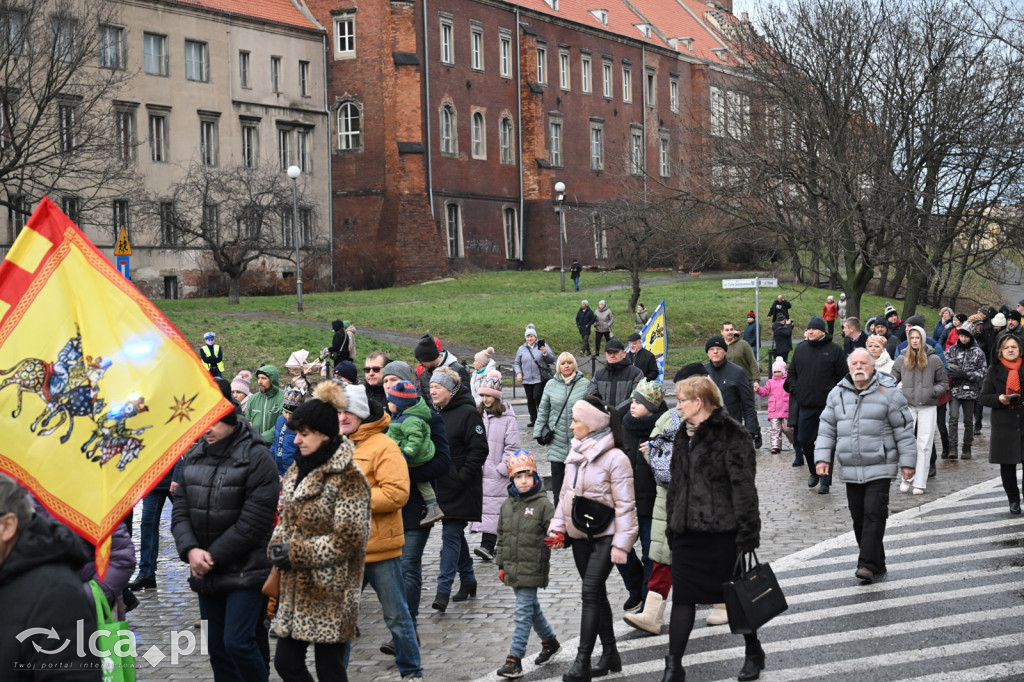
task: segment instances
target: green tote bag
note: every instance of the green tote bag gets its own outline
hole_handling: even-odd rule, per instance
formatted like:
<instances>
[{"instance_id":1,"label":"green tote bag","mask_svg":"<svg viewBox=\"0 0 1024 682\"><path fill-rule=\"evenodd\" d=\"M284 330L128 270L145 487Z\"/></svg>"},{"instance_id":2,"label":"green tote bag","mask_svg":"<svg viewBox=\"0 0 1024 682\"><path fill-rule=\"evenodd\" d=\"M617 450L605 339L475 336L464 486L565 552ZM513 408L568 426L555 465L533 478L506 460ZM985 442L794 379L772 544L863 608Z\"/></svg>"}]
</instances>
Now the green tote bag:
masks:
<instances>
[{"instance_id":1,"label":"green tote bag","mask_svg":"<svg viewBox=\"0 0 1024 682\"><path fill-rule=\"evenodd\" d=\"M100 655L103 682L136 682L135 653L133 638L127 621L115 621L106 597L99 585L94 579L90 583L96 607L96 628L98 635L96 639L96 650L105 653Z\"/></svg>"}]
</instances>

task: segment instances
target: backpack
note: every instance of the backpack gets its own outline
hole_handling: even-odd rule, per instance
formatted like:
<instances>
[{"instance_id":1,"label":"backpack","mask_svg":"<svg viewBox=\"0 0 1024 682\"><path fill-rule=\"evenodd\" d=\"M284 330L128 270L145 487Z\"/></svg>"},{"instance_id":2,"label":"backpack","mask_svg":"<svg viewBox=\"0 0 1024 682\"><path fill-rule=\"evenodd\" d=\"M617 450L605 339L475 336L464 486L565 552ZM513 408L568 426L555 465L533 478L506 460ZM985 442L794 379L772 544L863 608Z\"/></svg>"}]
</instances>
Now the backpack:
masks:
<instances>
[{"instance_id":1,"label":"backpack","mask_svg":"<svg viewBox=\"0 0 1024 682\"><path fill-rule=\"evenodd\" d=\"M673 408L670 412L672 426L649 441L648 459L656 484L667 488L671 481L671 467L673 452L673 442L680 425L679 411Z\"/></svg>"}]
</instances>

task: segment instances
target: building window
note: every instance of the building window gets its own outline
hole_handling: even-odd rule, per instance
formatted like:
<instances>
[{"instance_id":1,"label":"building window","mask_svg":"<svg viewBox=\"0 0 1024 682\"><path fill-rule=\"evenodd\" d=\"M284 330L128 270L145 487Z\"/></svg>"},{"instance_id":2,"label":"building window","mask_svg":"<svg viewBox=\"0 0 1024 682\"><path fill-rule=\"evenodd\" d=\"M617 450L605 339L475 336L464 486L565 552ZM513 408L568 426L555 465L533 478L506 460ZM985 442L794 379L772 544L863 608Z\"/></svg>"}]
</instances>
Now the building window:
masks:
<instances>
[{"instance_id":1,"label":"building window","mask_svg":"<svg viewBox=\"0 0 1024 682\"><path fill-rule=\"evenodd\" d=\"M516 219L516 210L511 207L506 207L503 211L503 221L506 251L506 258L512 260L520 260L521 256L519 247L520 243L519 237L518 222Z\"/></svg>"},{"instance_id":2,"label":"building window","mask_svg":"<svg viewBox=\"0 0 1024 682\"><path fill-rule=\"evenodd\" d=\"M355 17L354 13L348 13L335 17L334 22L335 38L335 58L339 58L343 59L355 57L356 52L355 33Z\"/></svg>"},{"instance_id":3,"label":"building window","mask_svg":"<svg viewBox=\"0 0 1024 682\"><path fill-rule=\"evenodd\" d=\"M472 120L472 128L471 132L472 138L472 157L478 159L486 159L486 126L484 117L482 113L478 111L473 113Z\"/></svg>"},{"instance_id":4,"label":"building window","mask_svg":"<svg viewBox=\"0 0 1024 682\"><path fill-rule=\"evenodd\" d=\"M513 164L515 159L513 148L513 126L511 118L507 116L502 116L500 123L499 137L500 147L500 162L504 164Z\"/></svg>"},{"instance_id":5,"label":"building window","mask_svg":"<svg viewBox=\"0 0 1024 682\"><path fill-rule=\"evenodd\" d=\"M280 167L281 171L286 171L291 164L291 130L285 129L278 129L278 151Z\"/></svg>"},{"instance_id":6,"label":"building window","mask_svg":"<svg viewBox=\"0 0 1024 682\"><path fill-rule=\"evenodd\" d=\"M456 115L454 109L451 105L446 104L441 109L440 115L441 135L441 153L447 155L457 155L456 122Z\"/></svg>"},{"instance_id":7,"label":"building window","mask_svg":"<svg viewBox=\"0 0 1024 682\"><path fill-rule=\"evenodd\" d=\"M208 203L203 205L202 227L205 239L211 243L219 245L221 241L221 231L219 219L219 205Z\"/></svg>"},{"instance_id":8,"label":"building window","mask_svg":"<svg viewBox=\"0 0 1024 682\"><path fill-rule=\"evenodd\" d=\"M512 78L512 73L511 39L510 35L504 34L500 36L500 76L507 78Z\"/></svg>"},{"instance_id":9,"label":"building window","mask_svg":"<svg viewBox=\"0 0 1024 682\"><path fill-rule=\"evenodd\" d=\"M312 244L313 238L313 222L312 218L313 214L310 208L299 208L299 230L300 246L304 247Z\"/></svg>"},{"instance_id":10,"label":"building window","mask_svg":"<svg viewBox=\"0 0 1024 682\"><path fill-rule=\"evenodd\" d=\"M602 62L602 74L603 96L610 100L613 96L613 87L612 83L613 79L613 68L611 62Z\"/></svg>"},{"instance_id":11,"label":"building window","mask_svg":"<svg viewBox=\"0 0 1024 682\"><path fill-rule=\"evenodd\" d=\"M70 195L62 196L61 205L61 209L65 214L74 224L79 225L80 215L80 199L76 196Z\"/></svg>"},{"instance_id":12,"label":"building window","mask_svg":"<svg viewBox=\"0 0 1024 682\"><path fill-rule=\"evenodd\" d=\"M258 167L259 157L259 132L257 123L250 121L242 121L242 161L244 167L252 169Z\"/></svg>"},{"instance_id":13,"label":"building window","mask_svg":"<svg viewBox=\"0 0 1024 682\"><path fill-rule=\"evenodd\" d=\"M126 61L125 46L125 32L123 28L109 25L100 25L99 32L100 66L105 68L118 69L124 69Z\"/></svg>"},{"instance_id":14,"label":"building window","mask_svg":"<svg viewBox=\"0 0 1024 682\"><path fill-rule=\"evenodd\" d=\"M144 33L143 37L144 41L144 67L145 73L152 75L165 76L169 76L169 62L166 36L149 33Z\"/></svg>"},{"instance_id":15,"label":"building window","mask_svg":"<svg viewBox=\"0 0 1024 682\"><path fill-rule=\"evenodd\" d=\"M646 102L648 107L655 107L656 87L656 80L655 71L648 69L646 73Z\"/></svg>"},{"instance_id":16,"label":"building window","mask_svg":"<svg viewBox=\"0 0 1024 682\"><path fill-rule=\"evenodd\" d=\"M13 238L16 238L24 228L31 213L31 208L28 200L24 195L19 195L11 198L12 207L9 210L9 222L11 226L13 234Z\"/></svg>"},{"instance_id":17,"label":"building window","mask_svg":"<svg viewBox=\"0 0 1024 682\"><path fill-rule=\"evenodd\" d=\"M570 67L569 54L567 50L560 50L559 57L559 79L560 87L564 90L568 90L571 88L570 73Z\"/></svg>"},{"instance_id":18,"label":"building window","mask_svg":"<svg viewBox=\"0 0 1024 682\"><path fill-rule=\"evenodd\" d=\"M670 108L672 112L679 112L678 101L678 78L670 78L669 88L670 102Z\"/></svg>"},{"instance_id":19,"label":"building window","mask_svg":"<svg viewBox=\"0 0 1024 682\"><path fill-rule=\"evenodd\" d=\"M309 90L310 62L306 61L299 61L299 77L300 95L304 97L309 97Z\"/></svg>"},{"instance_id":20,"label":"building window","mask_svg":"<svg viewBox=\"0 0 1024 682\"><path fill-rule=\"evenodd\" d=\"M6 9L0 12L0 49L4 54L21 55L26 53L28 48L28 36L26 16L24 11L12 9Z\"/></svg>"},{"instance_id":21,"label":"building window","mask_svg":"<svg viewBox=\"0 0 1024 682\"><path fill-rule=\"evenodd\" d=\"M112 207L113 228L112 241L116 241L119 235L121 229L123 226L130 241L132 236L131 218L129 210L129 202L126 200L113 200Z\"/></svg>"},{"instance_id":22,"label":"building window","mask_svg":"<svg viewBox=\"0 0 1024 682\"><path fill-rule=\"evenodd\" d=\"M51 18L51 31L53 51L53 57L54 61L71 62L74 57L73 53L77 28L77 21L71 17L64 15L59 15Z\"/></svg>"},{"instance_id":23,"label":"building window","mask_svg":"<svg viewBox=\"0 0 1024 682\"><path fill-rule=\"evenodd\" d=\"M156 162L167 162L167 116L159 114L149 114L149 135L150 141L151 161Z\"/></svg>"},{"instance_id":24,"label":"building window","mask_svg":"<svg viewBox=\"0 0 1024 682\"><path fill-rule=\"evenodd\" d=\"M208 119L200 119L200 152L203 164L208 167L217 166L219 161L219 143L218 124L216 120Z\"/></svg>"},{"instance_id":25,"label":"building window","mask_svg":"<svg viewBox=\"0 0 1024 682\"><path fill-rule=\"evenodd\" d=\"M634 128L631 131L630 151L631 169L631 173L635 175L640 175L644 169L644 154L642 130Z\"/></svg>"},{"instance_id":26,"label":"building window","mask_svg":"<svg viewBox=\"0 0 1024 682\"><path fill-rule=\"evenodd\" d=\"M165 246L172 246L178 244L178 234L174 206L172 202L161 202L159 207L160 217L160 224L161 244Z\"/></svg>"},{"instance_id":27,"label":"building window","mask_svg":"<svg viewBox=\"0 0 1024 682\"><path fill-rule=\"evenodd\" d=\"M452 19L448 18L442 18L440 24L440 59L442 63L450 65L454 63L453 26Z\"/></svg>"},{"instance_id":28,"label":"building window","mask_svg":"<svg viewBox=\"0 0 1024 682\"><path fill-rule=\"evenodd\" d=\"M356 102L345 102L339 107L337 117L338 139L338 150L356 150L361 148L361 121L360 110Z\"/></svg>"},{"instance_id":29,"label":"building window","mask_svg":"<svg viewBox=\"0 0 1024 682\"><path fill-rule=\"evenodd\" d=\"M283 246L287 248L294 248L295 244L294 233L294 216L292 206L281 207L282 239Z\"/></svg>"},{"instance_id":30,"label":"building window","mask_svg":"<svg viewBox=\"0 0 1024 682\"><path fill-rule=\"evenodd\" d=\"M313 168L310 147L310 141L311 135L309 130L302 129L296 131L296 165L305 173L312 172Z\"/></svg>"},{"instance_id":31,"label":"building window","mask_svg":"<svg viewBox=\"0 0 1024 682\"><path fill-rule=\"evenodd\" d=\"M668 133L662 133L659 139L659 172L661 177L669 177L671 173L670 154L670 141Z\"/></svg>"},{"instance_id":32,"label":"building window","mask_svg":"<svg viewBox=\"0 0 1024 682\"><path fill-rule=\"evenodd\" d=\"M240 86L247 89L251 87L251 72L250 63L251 59L249 51L239 51L239 68Z\"/></svg>"},{"instance_id":33,"label":"building window","mask_svg":"<svg viewBox=\"0 0 1024 682\"><path fill-rule=\"evenodd\" d=\"M185 40L185 56L186 78L192 81L205 82L209 82L209 62L208 47L207 43L197 41Z\"/></svg>"},{"instance_id":34,"label":"building window","mask_svg":"<svg viewBox=\"0 0 1024 682\"><path fill-rule=\"evenodd\" d=\"M273 92L277 93L281 92L281 57L276 56L272 56L270 62L270 77L272 89Z\"/></svg>"},{"instance_id":35,"label":"building window","mask_svg":"<svg viewBox=\"0 0 1024 682\"><path fill-rule=\"evenodd\" d=\"M461 212L458 204L450 203L446 205L446 224L448 255L449 258L457 258L463 256Z\"/></svg>"},{"instance_id":36,"label":"building window","mask_svg":"<svg viewBox=\"0 0 1024 682\"><path fill-rule=\"evenodd\" d=\"M603 125L601 124L592 122L590 126L590 147L591 169L597 171L603 170Z\"/></svg>"},{"instance_id":37,"label":"building window","mask_svg":"<svg viewBox=\"0 0 1024 682\"><path fill-rule=\"evenodd\" d=\"M622 96L623 102L632 102L631 75L631 67L623 65L622 70L623 83L622 84Z\"/></svg>"},{"instance_id":38,"label":"building window","mask_svg":"<svg viewBox=\"0 0 1024 682\"><path fill-rule=\"evenodd\" d=\"M605 260L608 256L607 235L607 231L604 224L603 216L599 214L594 214L592 220L595 249L595 258L598 260Z\"/></svg>"},{"instance_id":39,"label":"building window","mask_svg":"<svg viewBox=\"0 0 1024 682\"><path fill-rule=\"evenodd\" d=\"M117 133L117 144L119 157L123 163L127 164L135 160L136 136L136 115L134 110L120 110L115 112Z\"/></svg>"},{"instance_id":40,"label":"building window","mask_svg":"<svg viewBox=\"0 0 1024 682\"><path fill-rule=\"evenodd\" d=\"M74 152L77 145L77 107L71 104L59 104L58 109L59 139L60 151L66 153L70 153Z\"/></svg>"},{"instance_id":41,"label":"building window","mask_svg":"<svg viewBox=\"0 0 1024 682\"><path fill-rule=\"evenodd\" d=\"M536 51L537 61L537 82L543 85L547 83L546 56L546 48L539 46Z\"/></svg>"},{"instance_id":42,"label":"building window","mask_svg":"<svg viewBox=\"0 0 1024 682\"><path fill-rule=\"evenodd\" d=\"M591 57L588 55L583 55L581 59L581 88L584 93L591 93L592 89Z\"/></svg>"},{"instance_id":43,"label":"building window","mask_svg":"<svg viewBox=\"0 0 1024 682\"><path fill-rule=\"evenodd\" d=\"M550 134L550 162L553 167L562 167L562 123L559 119L558 121L551 121L549 126Z\"/></svg>"},{"instance_id":44,"label":"building window","mask_svg":"<svg viewBox=\"0 0 1024 682\"><path fill-rule=\"evenodd\" d=\"M723 91L719 88L715 87L710 87L710 131L712 135L722 137L725 133L725 103Z\"/></svg>"},{"instance_id":45,"label":"building window","mask_svg":"<svg viewBox=\"0 0 1024 682\"><path fill-rule=\"evenodd\" d=\"M727 96L728 109L727 114L727 126L730 137L737 140L748 140L750 133L750 105L749 96L740 92L728 91Z\"/></svg>"},{"instance_id":46,"label":"building window","mask_svg":"<svg viewBox=\"0 0 1024 682\"><path fill-rule=\"evenodd\" d=\"M9 93L0 90L0 150L5 149L10 145L13 135L14 118L13 113L13 103L8 99Z\"/></svg>"},{"instance_id":47,"label":"building window","mask_svg":"<svg viewBox=\"0 0 1024 682\"><path fill-rule=\"evenodd\" d=\"M484 70L483 28L479 26L473 26L471 29L471 57L472 69L480 71Z\"/></svg>"},{"instance_id":48,"label":"building window","mask_svg":"<svg viewBox=\"0 0 1024 682\"><path fill-rule=\"evenodd\" d=\"M178 277L176 276L164 276L164 298L167 299L174 300L179 298Z\"/></svg>"}]
</instances>

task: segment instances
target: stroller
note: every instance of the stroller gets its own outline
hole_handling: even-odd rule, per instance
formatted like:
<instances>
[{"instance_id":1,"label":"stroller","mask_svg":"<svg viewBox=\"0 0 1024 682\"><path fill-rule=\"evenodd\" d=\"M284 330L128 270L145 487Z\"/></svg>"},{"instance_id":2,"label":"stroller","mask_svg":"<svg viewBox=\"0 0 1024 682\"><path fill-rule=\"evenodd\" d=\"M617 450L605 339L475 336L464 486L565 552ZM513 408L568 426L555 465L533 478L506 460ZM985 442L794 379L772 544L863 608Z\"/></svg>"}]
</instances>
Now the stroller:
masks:
<instances>
[{"instance_id":1,"label":"stroller","mask_svg":"<svg viewBox=\"0 0 1024 682\"><path fill-rule=\"evenodd\" d=\"M324 377L329 377L328 366L329 361L324 359L324 353L327 349L321 352L320 356L309 362L310 352L304 349L300 349L291 353L285 367L292 376L290 385L300 390L307 395L311 394L314 386Z\"/></svg>"}]
</instances>

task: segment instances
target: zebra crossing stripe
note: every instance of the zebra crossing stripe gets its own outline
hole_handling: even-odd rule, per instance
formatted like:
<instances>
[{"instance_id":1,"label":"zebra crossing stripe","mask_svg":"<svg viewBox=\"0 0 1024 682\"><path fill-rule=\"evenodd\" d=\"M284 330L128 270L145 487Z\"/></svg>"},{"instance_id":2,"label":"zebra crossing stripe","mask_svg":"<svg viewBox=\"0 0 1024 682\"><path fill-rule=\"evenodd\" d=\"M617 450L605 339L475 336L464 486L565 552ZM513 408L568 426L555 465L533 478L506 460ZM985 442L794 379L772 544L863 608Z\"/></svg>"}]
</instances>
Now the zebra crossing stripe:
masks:
<instances>
[{"instance_id":1,"label":"zebra crossing stripe","mask_svg":"<svg viewBox=\"0 0 1024 682\"><path fill-rule=\"evenodd\" d=\"M966 669L960 669L954 672L940 673L933 673L912 678L906 678L901 682L980 682L1002 677L1020 676L1022 665L1020 661L1014 661Z\"/></svg>"}]
</instances>

